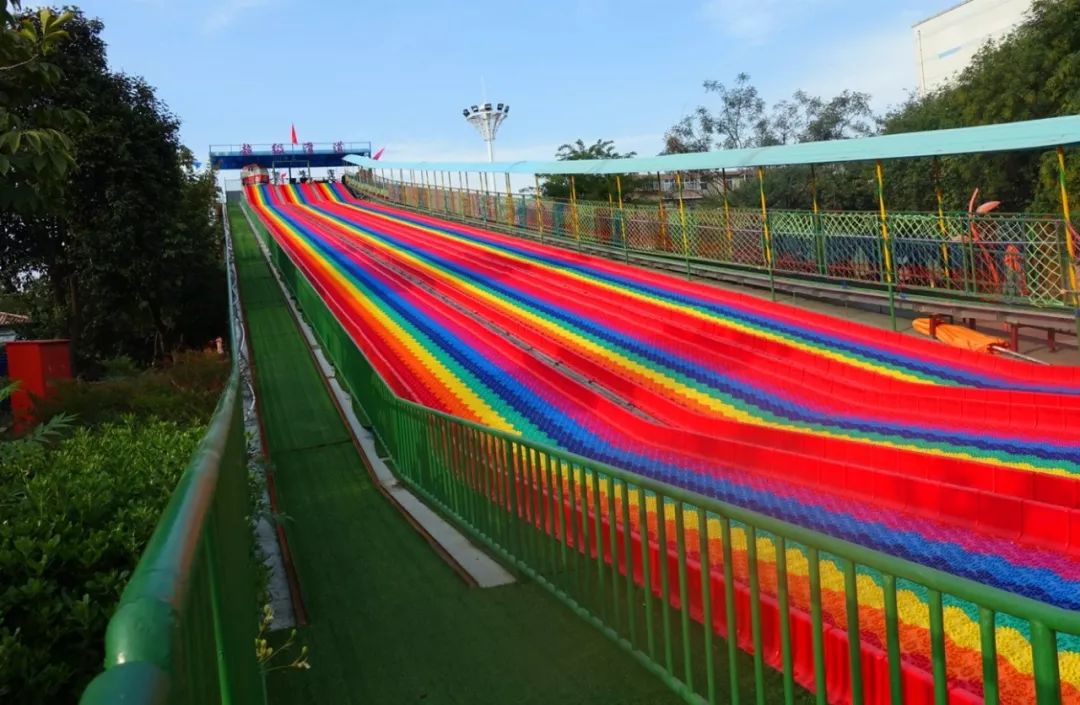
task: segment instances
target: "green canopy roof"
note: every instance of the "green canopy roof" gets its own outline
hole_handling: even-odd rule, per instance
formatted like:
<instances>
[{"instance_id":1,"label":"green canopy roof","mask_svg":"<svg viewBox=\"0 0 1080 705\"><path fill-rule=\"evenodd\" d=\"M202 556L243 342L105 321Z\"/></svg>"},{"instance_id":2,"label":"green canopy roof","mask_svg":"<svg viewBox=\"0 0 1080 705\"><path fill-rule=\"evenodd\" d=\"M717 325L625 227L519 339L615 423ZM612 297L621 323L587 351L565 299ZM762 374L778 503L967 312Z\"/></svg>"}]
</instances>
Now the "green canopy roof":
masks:
<instances>
[{"instance_id":1,"label":"green canopy roof","mask_svg":"<svg viewBox=\"0 0 1080 705\"><path fill-rule=\"evenodd\" d=\"M344 161L364 168L445 171L546 174L604 174L687 171L707 169L738 169L747 167L826 163L1040 149L1080 144L1080 115L964 128L885 135L854 139L804 143L757 148L631 158L563 161L549 160L505 162L446 162L424 161L404 162L375 160L355 155L345 155Z\"/></svg>"}]
</instances>

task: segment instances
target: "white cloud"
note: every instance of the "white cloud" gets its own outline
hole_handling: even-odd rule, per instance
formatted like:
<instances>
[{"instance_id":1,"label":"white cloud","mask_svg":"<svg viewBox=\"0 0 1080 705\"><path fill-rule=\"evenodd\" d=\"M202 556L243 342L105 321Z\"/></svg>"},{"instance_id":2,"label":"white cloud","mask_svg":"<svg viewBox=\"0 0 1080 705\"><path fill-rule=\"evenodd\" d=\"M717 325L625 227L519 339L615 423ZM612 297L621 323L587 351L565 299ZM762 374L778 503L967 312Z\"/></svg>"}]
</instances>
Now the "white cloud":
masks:
<instances>
[{"instance_id":1,"label":"white cloud","mask_svg":"<svg viewBox=\"0 0 1080 705\"><path fill-rule=\"evenodd\" d=\"M227 28L233 24L248 12L268 4L274 0L221 0L205 18L201 28L204 34L215 34Z\"/></svg>"},{"instance_id":2,"label":"white cloud","mask_svg":"<svg viewBox=\"0 0 1080 705\"><path fill-rule=\"evenodd\" d=\"M822 0L705 0L701 7L702 15L719 30L730 38L750 44L760 44L766 42L778 30L797 21L816 6L822 4Z\"/></svg>"}]
</instances>

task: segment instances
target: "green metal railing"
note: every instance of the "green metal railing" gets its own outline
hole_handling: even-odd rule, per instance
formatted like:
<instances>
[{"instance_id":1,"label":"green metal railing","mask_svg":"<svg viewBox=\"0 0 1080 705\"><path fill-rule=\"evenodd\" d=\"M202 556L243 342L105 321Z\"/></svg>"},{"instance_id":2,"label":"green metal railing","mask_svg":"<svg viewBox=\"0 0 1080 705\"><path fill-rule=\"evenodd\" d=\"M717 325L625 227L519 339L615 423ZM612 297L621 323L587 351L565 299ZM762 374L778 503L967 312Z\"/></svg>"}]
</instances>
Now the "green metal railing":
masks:
<instances>
[{"instance_id":1,"label":"green metal railing","mask_svg":"<svg viewBox=\"0 0 1080 705\"><path fill-rule=\"evenodd\" d=\"M245 435L236 352L243 333L235 325L232 331L233 367L225 389L200 446L185 469L107 627L105 670L91 682L80 700L82 705L148 704L208 705L212 704L255 705L265 702L264 686L255 653L254 641L258 630L259 609L252 543ZM230 315L238 307L230 239L226 237Z\"/></svg>"},{"instance_id":2,"label":"green metal railing","mask_svg":"<svg viewBox=\"0 0 1080 705\"><path fill-rule=\"evenodd\" d=\"M349 187L411 208L579 247L603 248L616 258L642 252L684 261L719 265L783 275L824 279L885 289L892 283L897 290L1043 307L1073 307L1065 224L1061 216L1018 213L971 214L964 212L916 213L888 211L884 216L875 211L841 212L732 208L680 209L672 204L628 204L549 199L531 195L477 191L453 186L448 178L425 184L387 180L362 171L360 176L345 176Z\"/></svg>"},{"instance_id":3,"label":"green metal railing","mask_svg":"<svg viewBox=\"0 0 1080 705\"><path fill-rule=\"evenodd\" d=\"M905 687L921 682L937 704L948 701L950 678L958 677L949 628L959 604L976 613L972 634L960 635L977 644L977 672L959 675L981 681L986 703L1027 701L1043 705L1062 702L1061 668L1071 668L1073 653L1059 652L1058 641L1065 635L1080 635L1080 615L860 546L553 448L446 415L397 397L350 338L301 271L260 224L256 228L274 264L351 395L359 416L366 419L401 481L440 510L468 534L541 585L625 649L690 703L906 702ZM1023 685L1000 679L999 630L1006 619L1027 629L1031 675ZM901 636L911 634L902 617L912 595L922 595L932 658L928 666L905 658ZM880 593L885 633L879 645L863 641L863 599ZM836 598L823 610L825 590ZM921 681L904 674L919 669Z\"/></svg>"}]
</instances>

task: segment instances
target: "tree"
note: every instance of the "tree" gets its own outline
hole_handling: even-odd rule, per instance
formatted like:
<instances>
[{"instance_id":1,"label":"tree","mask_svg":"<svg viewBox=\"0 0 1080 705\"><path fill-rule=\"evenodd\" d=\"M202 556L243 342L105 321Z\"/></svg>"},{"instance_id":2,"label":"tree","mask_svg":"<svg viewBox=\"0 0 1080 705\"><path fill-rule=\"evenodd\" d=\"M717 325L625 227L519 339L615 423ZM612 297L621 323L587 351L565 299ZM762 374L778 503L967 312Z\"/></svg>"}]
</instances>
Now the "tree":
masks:
<instances>
[{"instance_id":1,"label":"tree","mask_svg":"<svg viewBox=\"0 0 1080 705\"><path fill-rule=\"evenodd\" d=\"M703 106L698 107L693 114L685 117L668 130L665 136L665 153L675 153L708 151L716 147L724 149L738 149L759 144L767 125L765 118L765 102L760 96L757 88L750 83L750 75L744 72L737 75L734 85L730 87L718 81L708 80L703 83L706 93L715 93L719 99L719 108L713 113Z\"/></svg>"},{"instance_id":2,"label":"tree","mask_svg":"<svg viewBox=\"0 0 1080 705\"><path fill-rule=\"evenodd\" d=\"M886 134L1027 120L1080 113L1080 21L1080 0L1035 0L1025 21L1011 34L996 43L987 43L954 81L925 96L913 97L885 118L884 127ZM943 158L936 165L929 160L890 165L888 198L900 208L933 208L935 185L941 185L947 208L962 208L977 186L986 199L1000 200L1007 210L1057 211L1060 207L1055 153L1016 152L990 155L967 155ZM1068 183L1072 194L1080 189L1080 155L1070 153Z\"/></svg>"},{"instance_id":3,"label":"tree","mask_svg":"<svg viewBox=\"0 0 1080 705\"><path fill-rule=\"evenodd\" d=\"M562 161L629 158L635 156L635 152L621 153L617 152L612 141L599 139L591 145L586 145L583 140L579 139L574 142L561 145L556 153L556 159ZM577 200L606 201L617 196L618 186L615 175L577 175L573 179ZM541 188L542 195L546 197L566 199L570 197L570 178L565 175L552 175L545 178ZM629 197L639 186L641 178L629 174L620 177L624 199Z\"/></svg>"},{"instance_id":4,"label":"tree","mask_svg":"<svg viewBox=\"0 0 1080 705\"><path fill-rule=\"evenodd\" d=\"M871 135L879 130L880 121L871 110L869 94L846 90L828 100L797 90L790 99L778 101L769 110L747 73L739 73L731 87L717 81L705 81L705 91L719 96L719 106L714 112L703 105L671 127L665 135L665 153L674 153L772 146L802 142L841 139ZM874 207L876 188L864 169L857 165L824 165L815 169L813 180L808 167L780 167L767 170L765 183L770 205L781 208L808 208L812 203L815 183L819 205L830 208L859 209ZM739 206L759 207L760 197L756 179L749 179L729 194L729 202ZM720 197L718 180L713 172L706 171L694 175L712 194L703 203L708 206L718 205Z\"/></svg>"},{"instance_id":5,"label":"tree","mask_svg":"<svg viewBox=\"0 0 1080 705\"><path fill-rule=\"evenodd\" d=\"M76 11L66 27L70 39L50 55L50 60L65 74L65 80L37 93L35 104L43 108L83 111L90 119L72 131L73 148L79 165L47 212L24 217L0 212L0 287L21 292L34 303L34 319L52 323L55 334L70 336L81 361L124 354L143 360L158 358L179 344L200 344L224 330L225 291L218 233L210 214L216 193L212 175L193 172L191 154L179 143L179 122L142 78L109 71L102 34L103 24Z\"/></svg>"},{"instance_id":6,"label":"tree","mask_svg":"<svg viewBox=\"0 0 1080 705\"><path fill-rule=\"evenodd\" d=\"M65 132L82 118L78 111L57 109L39 104L36 98L40 92L58 84L62 74L55 65L46 60L68 36L65 27L73 17L71 12L56 14L44 7L36 16L18 16L21 0L0 0L0 211L23 213L39 210L55 195L73 165L70 140Z\"/></svg>"}]
</instances>

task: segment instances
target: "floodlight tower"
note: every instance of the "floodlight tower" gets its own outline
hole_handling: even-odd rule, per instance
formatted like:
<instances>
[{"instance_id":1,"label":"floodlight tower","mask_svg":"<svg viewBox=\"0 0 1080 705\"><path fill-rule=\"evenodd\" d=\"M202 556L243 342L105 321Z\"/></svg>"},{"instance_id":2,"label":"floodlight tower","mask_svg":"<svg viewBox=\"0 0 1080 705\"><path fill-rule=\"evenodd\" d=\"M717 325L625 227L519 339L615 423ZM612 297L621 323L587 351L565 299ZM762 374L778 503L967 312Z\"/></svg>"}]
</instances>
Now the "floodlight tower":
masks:
<instances>
[{"instance_id":1,"label":"floodlight tower","mask_svg":"<svg viewBox=\"0 0 1080 705\"><path fill-rule=\"evenodd\" d=\"M493 161L493 144L498 128L507 117L510 105L502 103L493 104L486 102L481 105L473 105L463 110L463 117L475 127L486 144L489 163Z\"/></svg>"}]
</instances>

